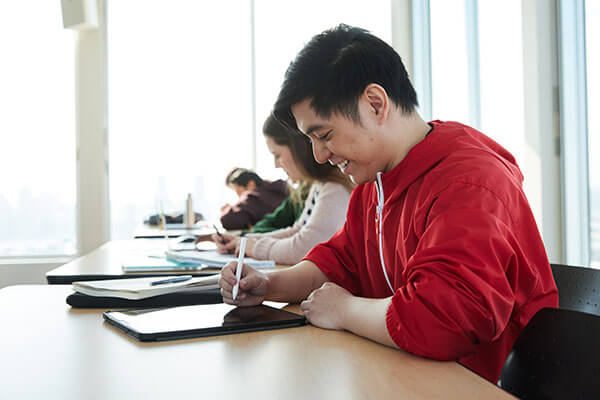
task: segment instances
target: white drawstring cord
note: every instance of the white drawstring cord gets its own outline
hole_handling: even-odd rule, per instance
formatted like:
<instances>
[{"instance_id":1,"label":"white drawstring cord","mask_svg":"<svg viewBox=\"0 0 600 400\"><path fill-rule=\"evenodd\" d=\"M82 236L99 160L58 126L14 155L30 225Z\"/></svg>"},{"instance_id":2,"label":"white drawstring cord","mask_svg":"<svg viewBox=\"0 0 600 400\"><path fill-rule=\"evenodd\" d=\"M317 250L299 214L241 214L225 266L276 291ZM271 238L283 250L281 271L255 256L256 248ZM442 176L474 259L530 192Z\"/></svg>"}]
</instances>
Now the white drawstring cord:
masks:
<instances>
[{"instance_id":1,"label":"white drawstring cord","mask_svg":"<svg viewBox=\"0 0 600 400\"><path fill-rule=\"evenodd\" d=\"M378 203L376 210L377 216L375 222L379 224L378 235L378 247L380 258L381 264L386 281L393 295L394 290L390 282L385 265L383 254L382 233L383 208L385 199L381 179L381 172L377 172L377 181L375 182L376 186L377 193Z\"/></svg>"}]
</instances>

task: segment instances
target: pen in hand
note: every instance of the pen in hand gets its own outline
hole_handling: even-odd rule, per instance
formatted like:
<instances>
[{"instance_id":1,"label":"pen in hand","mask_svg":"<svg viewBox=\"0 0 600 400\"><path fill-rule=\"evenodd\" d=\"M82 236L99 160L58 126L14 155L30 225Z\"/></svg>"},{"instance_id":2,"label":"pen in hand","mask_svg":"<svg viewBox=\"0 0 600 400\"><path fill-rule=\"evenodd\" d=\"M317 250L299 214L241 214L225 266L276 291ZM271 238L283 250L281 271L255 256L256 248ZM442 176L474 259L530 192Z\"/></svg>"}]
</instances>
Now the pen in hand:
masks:
<instances>
[{"instance_id":1,"label":"pen in hand","mask_svg":"<svg viewBox=\"0 0 600 400\"><path fill-rule=\"evenodd\" d=\"M225 238L223 236L219 231L215 224L213 224L213 228L215 229L216 233L219 237L222 244L225 244L226 242Z\"/></svg>"},{"instance_id":2,"label":"pen in hand","mask_svg":"<svg viewBox=\"0 0 600 400\"><path fill-rule=\"evenodd\" d=\"M233 288L232 292L232 296L233 300L235 300L237 296L239 288L239 284L241 277L244 256L247 238L243 237L241 238L239 254L238 258L238 262L236 270L236 282Z\"/></svg>"}]
</instances>

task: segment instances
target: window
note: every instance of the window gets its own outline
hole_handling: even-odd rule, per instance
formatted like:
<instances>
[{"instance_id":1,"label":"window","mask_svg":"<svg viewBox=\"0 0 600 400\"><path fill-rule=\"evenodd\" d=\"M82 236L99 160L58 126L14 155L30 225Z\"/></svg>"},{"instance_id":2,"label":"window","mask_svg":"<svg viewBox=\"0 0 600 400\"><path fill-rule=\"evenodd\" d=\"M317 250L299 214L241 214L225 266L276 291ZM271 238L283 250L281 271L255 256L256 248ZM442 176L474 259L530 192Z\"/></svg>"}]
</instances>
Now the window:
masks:
<instances>
[{"instance_id":1,"label":"window","mask_svg":"<svg viewBox=\"0 0 600 400\"><path fill-rule=\"evenodd\" d=\"M599 1L587 0L585 4L585 32L587 84L587 108L589 179L590 221L591 248L590 253L592 266L600 267L600 157L595 156L600 152L600 120L598 113L600 106L600 40L600 5Z\"/></svg>"},{"instance_id":2,"label":"window","mask_svg":"<svg viewBox=\"0 0 600 400\"><path fill-rule=\"evenodd\" d=\"M599 105L600 88L597 71L600 64L598 45L596 38L599 32L595 26L600 20L600 6L593 1L577 0L560 0L559 5L560 76L561 82L560 104L561 118L561 153L562 161L566 262L572 264L600 266L600 237L599 233L600 209L598 202L598 187L600 182L598 158L596 154L600 148L598 129L600 124L595 113Z\"/></svg>"},{"instance_id":3,"label":"window","mask_svg":"<svg viewBox=\"0 0 600 400\"><path fill-rule=\"evenodd\" d=\"M507 27L521 27L521 0L513 0L500 2L457 0L430 0L432 106L432 118L458 121L479 129L505 147L516 157L522 170L525 166L523 162L524 153L523 84L522 38L521 29L507 29Z\"/></svg>"},{"instance_id":4,"label":"window","mask_svg":"<svg viewBox=\"0 0 600 400\"><path fill-rule=\"evenodd\" d=\"M0 167L2 178L0 199L0 256L24 256L73 255L76 251L75 219L76 211L76 186L74 58L74 33L63 28L60 2L32 1L0 2L0 50L2 54L0 65L0 99L2 143L0 147Z\"/></svg>"},{"instance_id":5,"label":"window","mask_svg":"<svg viewBox=\"0 0 600 400\"><path fill-rule=\"evenodd\" d=\"M192 194L195 211L212 220L217 219L220 206L227 202L229 193L224 184L226 173L234 166L251 167L252 123L250 4L237 1L202 2L179 0L164 2L148 2L143 0L109 1L107 18L108 44L108 97L111 222L112 239L129 238L145 217L160 210L160 203L166 212L183 211L187 192Z\"/></svg>"},{"instance_id":6,"label":"window","mask_svg":"<svg viewBox=\"0 0 600 400\"><path fill-rule=\"evenodd\" d=\"M253 132L251 127L255 121L257 155L256 170L266 179L286 178L284 173L274 168L273 160L262 137L262 125L271 110L287 67L301 47L314 35L341 22L366 28L389 42L391 37L390 0L364 1L310 1L299 3L271 0L207 2L175 1L164 4L138 0L126 2L112 1L108 4L108 78L110 183L112 238L128 238L145 216L159 211L161 202L166 212L182 211L187 193L192 193L195 210L211 220L218 219L220 206L232 198L233 193L224 187L226 172L235 166L252 167Z\"/></svg>"},{"instance_id":7,"label":"window","mask_svg":"<svg viewBox=\"0 0 600 400\"><path fill-rule=\"evenodd\" d=\"M468 61L471 54L467 50L466 11L464 0L430 0L431 58L432 114L433 119L458 121L467 124L472 124L469 118Z\"/></svg>"}]
</instances>

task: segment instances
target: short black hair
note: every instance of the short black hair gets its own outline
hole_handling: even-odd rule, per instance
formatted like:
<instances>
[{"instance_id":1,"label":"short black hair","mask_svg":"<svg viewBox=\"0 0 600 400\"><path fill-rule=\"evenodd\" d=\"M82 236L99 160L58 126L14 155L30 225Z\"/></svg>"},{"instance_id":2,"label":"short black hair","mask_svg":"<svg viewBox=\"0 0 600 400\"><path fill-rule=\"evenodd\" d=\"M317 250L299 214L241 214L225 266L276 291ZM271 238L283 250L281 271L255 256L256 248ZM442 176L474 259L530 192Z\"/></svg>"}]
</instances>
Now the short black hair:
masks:
<instances>
[{"instance_id":1,"label":"short black hair","mask_svg":"<svg viewBox=\"0 0 600 400\"><path fill-rule=\"evenodd\" d=\"M273 112L276 118L283 123L297 130L296 122L291 111L292 106L310 98L310 105L318 116L328 118L334 113L338 113L356 122L360 122L358 111L358 99L368 84L375 83L381 85L394 104L399 107L406 113L412 113L418 104L416 94L400 57L391 46L364 29L341 24L314 36L311 40L298 54L287 70Z\"/></svg>"},{"instance_id":2,"label":"short black hair","mask_svg":"<svg viewBox=\"0 0 600 400\"><path fill-rule=\"evenodd\" d=\"M263 183L263 179L255 172L251 170L244 168L239 168L235 167L229 172L226 177L226 185L228 186L234 184L241 186L246 187L250 181L254 181L257 187L261 186Z\"/></svg>"}]
</instances>

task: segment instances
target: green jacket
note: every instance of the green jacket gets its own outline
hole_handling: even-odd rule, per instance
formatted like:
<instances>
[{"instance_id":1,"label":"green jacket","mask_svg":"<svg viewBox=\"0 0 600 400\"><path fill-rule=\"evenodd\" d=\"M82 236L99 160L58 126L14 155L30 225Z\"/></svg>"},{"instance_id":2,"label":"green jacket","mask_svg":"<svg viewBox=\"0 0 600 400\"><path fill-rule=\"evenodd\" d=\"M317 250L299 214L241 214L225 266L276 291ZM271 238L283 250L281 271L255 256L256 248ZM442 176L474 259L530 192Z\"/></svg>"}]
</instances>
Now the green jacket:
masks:
<instances>
[{"instance_id":1,"label":"green jacket","mask_svg":"<svg viewBox=\"0 0 600 400\"><path fill-rule=\"evenodd\" d=\"M251 228L250 233L264 233L273 231L287 227L292 226L302 213L304 205L304 202L294 204L289 196L288 196L279 207L278 207L272 212L267 214Z\"/></svg>"}]
</instances>

